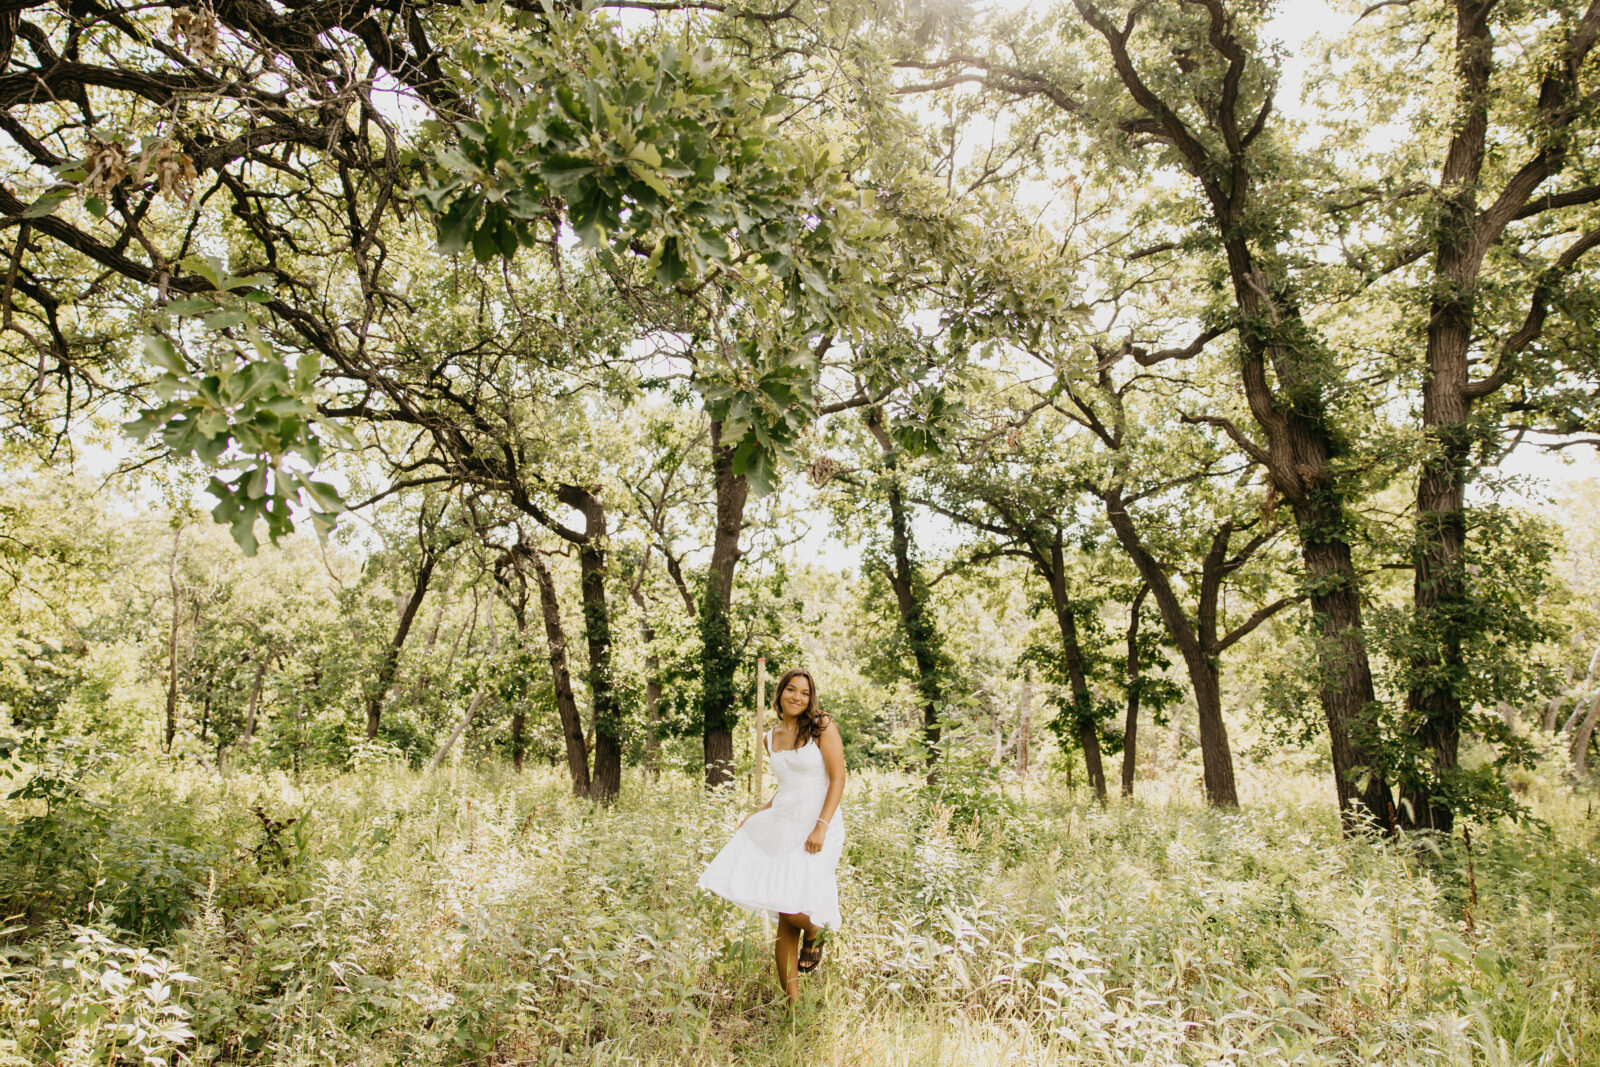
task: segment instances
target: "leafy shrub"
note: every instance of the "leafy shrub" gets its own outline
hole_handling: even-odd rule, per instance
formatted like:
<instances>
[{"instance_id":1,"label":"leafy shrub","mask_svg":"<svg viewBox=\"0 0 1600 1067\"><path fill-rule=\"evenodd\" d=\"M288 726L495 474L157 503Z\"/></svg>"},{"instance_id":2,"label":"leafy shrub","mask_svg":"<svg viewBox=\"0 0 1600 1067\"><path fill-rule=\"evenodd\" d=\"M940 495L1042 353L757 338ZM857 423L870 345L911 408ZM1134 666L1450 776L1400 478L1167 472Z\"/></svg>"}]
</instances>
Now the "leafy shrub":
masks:
<instances>
[{"instance_id":1,"label":"leafy shrub","mask_svg":"<svg viewBox=\"0 0 1600 1067\"><path fill-rule=\"evenodd\" d=\"M205 879L210 858L191 846L181 815L164 812L161 833L152 833L146 820L98 798L90 789L113 763L101 750L76 738L47 739L37 735L0 743L0 763L17 783L6 799L24 803L27 813L10 823L0 823L0 910L35 924L81 914L91 903L99 905L101 919L143 939L166 939L188 919Z\"/></svg>"},{"instance_id":2,"label":"leafy shrub","mask_svg":"<svg viewBox=\"0 0 1600 1067\"><path fill-rule=\"evenodd\" d=\"M13 1029L16 1051L27 1062L110 1065L167 1063L189 1046L196 1035L188 1024L192 1014L184 1001L184 987L197 979L183 971L166 952L124 944L123 933L101 916L93 925L68 925L65 930L69 945L40 944L37 964L9 970L1 1001L7 1015L26 1013L28 1025Z\"/></svg>"}]
</instances>

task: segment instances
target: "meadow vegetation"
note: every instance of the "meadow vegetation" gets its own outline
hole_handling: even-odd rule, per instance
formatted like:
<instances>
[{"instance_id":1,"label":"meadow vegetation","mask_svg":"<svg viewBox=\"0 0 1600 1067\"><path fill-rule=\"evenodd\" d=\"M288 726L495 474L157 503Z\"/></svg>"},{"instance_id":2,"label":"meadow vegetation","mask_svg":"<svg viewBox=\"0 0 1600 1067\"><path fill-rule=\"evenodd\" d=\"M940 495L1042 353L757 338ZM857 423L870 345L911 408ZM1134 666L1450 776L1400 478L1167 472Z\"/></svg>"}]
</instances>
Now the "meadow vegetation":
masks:
<instances>
[{"instance_id":1,"label":"meadow vegetation","mask_svg":"<svg viewBox=\"0 0 1600 1067\"><path fill-rule=\"evenodd\" d=\"M1141 785L1141 797L1102 804L1050 777L1001 782L957 771L935 789L892 771L857 774L850 783L841 891L847 926L792 1012L776 993L766 923L695 890L694 880L751 801L743 790L708 792L688 775L636 776L611 807L573 798L559 772L491 767L425 773L380 761L345 773L295 778L280 772L229 775L130 763L7 828L1 880L12 912L0 1006L0 1063L381 1064L641 1063L1584 1064L1600 1058L1600 899L1592 802L1550 779L1526 775L1521 784L1539 821L1497 825L1457 839L1343 837L1321 779L1263 767L1241 811L1199 805L1187 766Z\"/></svg>"}]
</instances>

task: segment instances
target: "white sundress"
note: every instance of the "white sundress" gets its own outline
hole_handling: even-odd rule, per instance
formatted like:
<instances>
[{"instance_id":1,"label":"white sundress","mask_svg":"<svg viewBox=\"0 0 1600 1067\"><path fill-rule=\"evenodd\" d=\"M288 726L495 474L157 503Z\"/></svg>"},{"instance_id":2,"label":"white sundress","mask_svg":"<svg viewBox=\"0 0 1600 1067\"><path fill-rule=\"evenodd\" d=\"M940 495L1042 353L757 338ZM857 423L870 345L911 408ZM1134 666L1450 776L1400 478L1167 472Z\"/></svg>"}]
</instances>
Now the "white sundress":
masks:
<instances>
[{"instance_id":1,"label":"white sundress","mask_svg":"<svg viewBox=\"0 0 1600 1067\"><path fill-rule=\"evenodd\" d=\"M776 920L778 913L807 915L815 925L837 929L840 923L836 871L846 836L842 806L832 815L821 851L814 854L805 851L805 843L820 817L830 782L819 749L814 740L797 749L771 751L770 730L765 738L777 787L770 807L752 814L702 873L698 885L743 908Z\"/></svg>"}]
</instances>

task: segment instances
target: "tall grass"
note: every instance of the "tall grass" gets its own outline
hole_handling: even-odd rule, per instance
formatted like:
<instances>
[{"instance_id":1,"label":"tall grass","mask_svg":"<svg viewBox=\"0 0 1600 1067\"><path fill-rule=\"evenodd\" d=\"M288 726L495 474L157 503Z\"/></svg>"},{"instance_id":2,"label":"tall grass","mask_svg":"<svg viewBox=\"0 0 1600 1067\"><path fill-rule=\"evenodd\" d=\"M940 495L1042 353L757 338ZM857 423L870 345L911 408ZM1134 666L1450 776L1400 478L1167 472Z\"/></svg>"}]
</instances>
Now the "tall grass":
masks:
<instances>
[{"instance_id":1,"label":"tall grass","mask_svg":"<svg viewBox=\"0 0 1600 1067\"><path fill-rule=\"evenodd\" d=\"M686 778L632 779L609 810L571 799L557 774L494 771L427 774L383 767L312 783L269 774L216 778L152 768L118 782L117 840L183 841L188 864L168 879L193 883L191 912L163 928L140 920L138 880L101 879L69 915L27 915L10 930L0 1005L0 1063L502 1064L1365 1063L1583 1064L1599 1062L1596 829L1582 801L1553 788L1537 802L1550 827L1486 828L1475 835L1471 879L1461 841L1431 846L1342 839L1327 807L1279 799L1223 814L1173 799L1093 803L1032 783L1022 803L969 805L931 797L895 776L854 775L846 800L850 834L840 874L845 927L793 1012L778 997L766 923L694 890L696 877L749 805L748 796L707 796Z\"/></svg>"}]
</instances>

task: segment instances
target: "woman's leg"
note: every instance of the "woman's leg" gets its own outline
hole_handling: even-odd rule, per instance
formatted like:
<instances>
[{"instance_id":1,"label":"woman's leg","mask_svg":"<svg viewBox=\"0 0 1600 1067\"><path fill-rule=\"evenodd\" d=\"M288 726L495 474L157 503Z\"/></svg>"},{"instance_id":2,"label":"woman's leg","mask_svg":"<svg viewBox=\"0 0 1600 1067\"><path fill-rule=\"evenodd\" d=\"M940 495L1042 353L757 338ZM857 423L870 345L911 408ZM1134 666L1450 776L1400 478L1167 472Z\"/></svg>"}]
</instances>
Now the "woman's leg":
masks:
<instances>
[{"instance_id":1,"label":"woman's leg","mask_svg":"<svg viewBox=\"0 0 1600 1067\"><path fill-rule=\"evenodd\" d=\"M808 914L792 914L787 917L803 938L800 942L797 969L802 973L814 972L820 962L821 952L820 945L814 948L813 944L822 932L823 928L813 923Z\"/></svg>"},{"instance_id":2,"label":"woman's leg","mask_svg":"<svg viewBox=\"0 0 1600 1067\"><path fill-rule=\"evenodd\" d=\"M775 945L775 962L778 981L791 1003L797 999L799 994L798 959L802 929L792 921L800 917L781 913L778 918Z\"/></svg>"}]
</instances>

